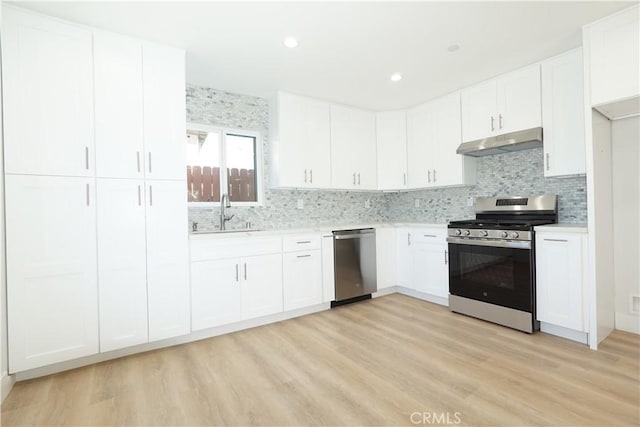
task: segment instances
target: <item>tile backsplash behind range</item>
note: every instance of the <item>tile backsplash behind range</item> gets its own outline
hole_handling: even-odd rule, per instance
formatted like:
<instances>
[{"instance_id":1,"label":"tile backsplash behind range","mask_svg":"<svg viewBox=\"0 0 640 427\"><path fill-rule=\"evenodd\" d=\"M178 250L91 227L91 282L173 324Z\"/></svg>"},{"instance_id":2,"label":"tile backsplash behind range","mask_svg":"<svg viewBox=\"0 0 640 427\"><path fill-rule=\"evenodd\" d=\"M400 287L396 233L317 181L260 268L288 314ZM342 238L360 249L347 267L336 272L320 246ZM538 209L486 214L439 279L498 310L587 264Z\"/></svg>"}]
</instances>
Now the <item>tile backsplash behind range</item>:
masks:
<instances>
[{"instance_id":1,"label":"tile backsplash behind range","mask_svg":"<svg viewBox=\"0 0 640 427\"><path fill-rule=\"evenodd\" d=\"M300 228L320 225L370 223L388 221L411 221L444 223L448 220L474 217L473 210L467 203L469 197L505 195L559 194L560 222L577 223L586 222L586 181L584 176L557 178L543 178L543 149L536 149L513 153L478 158L478 182L476 186L425 190L396 193L269 189L268 176L268 152L269 146L268 123L268 99L231 93L208 88L189 85L187 89L187 118L190 122L261 131L263 137L265 165L263 169L265 198L263 206L251 207L232 206L228 211L236 216L227 224L227 228L242 228L248 221L255 227L263 229ZM217 228L219 215L219 205L215 202L211 207L189 206L189 220L198 222L199 230L211 230ZM296 209L298 199L304 200L304 209ZM365 208L365 200L370 200L371 208ZM415 208L415 199L419 199L420 207Z\"/></svg>"}]
</instances>

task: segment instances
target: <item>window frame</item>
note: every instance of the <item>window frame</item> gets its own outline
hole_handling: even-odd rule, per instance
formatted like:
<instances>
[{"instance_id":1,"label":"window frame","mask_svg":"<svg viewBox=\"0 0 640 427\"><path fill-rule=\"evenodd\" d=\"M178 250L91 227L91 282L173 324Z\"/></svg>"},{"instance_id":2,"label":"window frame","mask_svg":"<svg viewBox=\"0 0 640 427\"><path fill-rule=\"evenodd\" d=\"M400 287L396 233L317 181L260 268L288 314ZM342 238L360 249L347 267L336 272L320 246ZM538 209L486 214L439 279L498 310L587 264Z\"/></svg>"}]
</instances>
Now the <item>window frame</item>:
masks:
<instances>
[{"instance_id":1,"label":"window frame","mask_svg":"<svg viewBox=\"0 0 640 427\"><path fill-rule=\"evenodd\" d=\"M244 129L224 127L191 122L187 122L186 126L186 130L191 130L210 133L218 133L220 137L220 144L219 151L221 171L227 168L226 145L227 135L243 136L255 138L255 169L254 174L256 178L256 187L255 191L257 200L255 202L239 201L231 201L232 206L247 207L259 207L264 206L264 200L263 151L262 132ZM220 195L228 193L228 180L227 173L221 173L220 182ZM220 205L220 201L214 202L202 202L204 201L192 202L187 201L189 207L210 207Z\"/></svg>"}]
</instances>

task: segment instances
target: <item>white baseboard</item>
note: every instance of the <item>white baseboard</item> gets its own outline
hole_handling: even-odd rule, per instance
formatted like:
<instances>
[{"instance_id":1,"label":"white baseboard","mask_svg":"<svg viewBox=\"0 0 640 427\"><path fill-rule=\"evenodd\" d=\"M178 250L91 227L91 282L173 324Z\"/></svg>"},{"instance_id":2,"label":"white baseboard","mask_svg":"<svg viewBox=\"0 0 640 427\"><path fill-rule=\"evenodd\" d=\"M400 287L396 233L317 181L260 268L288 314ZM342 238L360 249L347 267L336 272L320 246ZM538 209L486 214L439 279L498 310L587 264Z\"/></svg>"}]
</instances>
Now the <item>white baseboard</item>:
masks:
<instances>
[{"instance_id":1,"label":"white baseboard","mask_svg":"<svg viewBox=\"0 0 640 427\"><path fill-rule=\"evenodd\" d=\"M398 286L397 289L397 293L409 296L423 300L441 305L448 307L449 303L448 297L441 297L433 295L418 291L414 289Z\"/></svg>"},{"instance_id":2,"label":"white baseboard","mask_svg":"<svg viewBox=\"0 0 640 427\"><path fill-rule=\"evenodd\" d=\"M398 286L392 286L386 288L380 289L376 292L372 294L372 298L375 298L399 292L397 290Z\"/></svg>"},{"instance_id":3,"label":"white baseboard","mask_svg":"<svg viewBox=\"0 0 640 427\"><path fill-rule=\"evenodd\" d=\"M16 380L14 375L9 375L6 371L1 374L0 397L0 403L3 402L8 395L12 388Z\"/></svg>"},{"instance_id":4,"label":"white baseboard","mask_svg":"<svg viewBox=\"0 0 640 427\"><path fill-rule=\"evenodd\" d=\"M139 353L210 338L221 335L289 319L330 309L330 302L299 309L248 320L221 326L193 332L187 335L125 348L58 363L42 367L15 373L15 381L21 381L57 373L101 362Z\"/></svg>"},{"instance_id":5,"label":"white baseboard","mask_svg":"<svg viewBox=\"0 0 640 427\"><path fill-rule=\"evenodd\" d=\"M584 344L588 344L588 333L567 328L543 322L540 322L540 332L546 333L577 342Z\"/></svg>"},{"instance_id":6,"label":"white baseboard","mask_svg":"<svg viewBox=\"0 0 640 427\"><path fill-rule=\"evenodd\" d=\"M616 312L615 315L615 329L633 333L640 334L640 316L634 314L630 314L626 313Z\"/></svg>"}]
</instances>

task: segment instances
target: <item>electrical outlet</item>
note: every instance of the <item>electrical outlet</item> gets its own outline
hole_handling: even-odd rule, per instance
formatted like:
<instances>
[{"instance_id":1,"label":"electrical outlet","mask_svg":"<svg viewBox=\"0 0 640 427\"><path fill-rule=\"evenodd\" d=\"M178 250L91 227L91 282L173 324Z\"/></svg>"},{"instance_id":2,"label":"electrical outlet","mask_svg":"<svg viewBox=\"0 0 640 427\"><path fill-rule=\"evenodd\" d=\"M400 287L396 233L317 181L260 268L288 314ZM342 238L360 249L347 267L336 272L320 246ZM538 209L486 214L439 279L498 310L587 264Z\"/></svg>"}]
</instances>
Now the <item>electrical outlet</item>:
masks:
<instances>
[{"instance_id":1,"label":"electrical outlet","mask_svg":"<svg viewBox=\"0 0 640 427\"><path fill-rule=\"evenodd\" d=\"M420 206L420 199L414 199L414 206L415 208L419 208Z\"/></svg>"},{"instance_id":2,"label":"electrical outlet","mask_svg":"<svg viewBox=\"0 0 640 427\"><path fill-rule=\"evenodd\" d=\"M467 206L472 207L474 202L474 198L470 196L468 196L467 199Z\"/></svg>"},{"instance_id":3,"label":"electrical outlet","mask_svg":"<svg viewBox=\"0 0 640 427\"><path fill-rule=\"evenodd\" d=\"M297 209L303 209L304 207L304 200L302 199L298 199L297 202Z\"/></svg>"},{"instance_id":4,"label":"electrical outlet","mask_svg":"<svg viewBox=\"0 0 640 427\"><path fill-rule=\"evenodd\" d=\"M365 200L364 207L367 208L367 209L371 207L371 204L370 199L366 199L368 200Z\"/></svg>"}]
</instances>

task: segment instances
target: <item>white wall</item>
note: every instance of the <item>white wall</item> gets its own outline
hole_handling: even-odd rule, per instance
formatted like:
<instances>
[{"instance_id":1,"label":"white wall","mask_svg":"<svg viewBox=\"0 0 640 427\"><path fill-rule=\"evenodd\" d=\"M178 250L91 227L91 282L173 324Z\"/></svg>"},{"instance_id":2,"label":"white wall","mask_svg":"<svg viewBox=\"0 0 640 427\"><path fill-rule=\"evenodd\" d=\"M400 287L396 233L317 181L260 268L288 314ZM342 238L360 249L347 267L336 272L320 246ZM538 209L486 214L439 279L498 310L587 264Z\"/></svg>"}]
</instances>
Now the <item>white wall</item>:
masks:
<instances>
[{"instance_id":1,"label":"white wall","mask_svg":"<svg viewBox=\"0 0 640 427\"><path fill-rule=\"evenodd\" d=\"M640 334L640 314L631 312L631 299L634 295L640 298L640 177L640 117L633 117L612 122L611 129L612 161L614 255L615 303L615 328Z\"/></svg>"}]
</instances>

